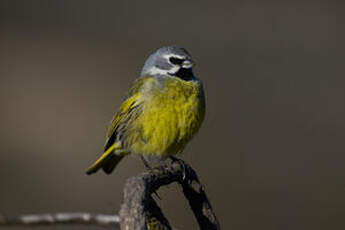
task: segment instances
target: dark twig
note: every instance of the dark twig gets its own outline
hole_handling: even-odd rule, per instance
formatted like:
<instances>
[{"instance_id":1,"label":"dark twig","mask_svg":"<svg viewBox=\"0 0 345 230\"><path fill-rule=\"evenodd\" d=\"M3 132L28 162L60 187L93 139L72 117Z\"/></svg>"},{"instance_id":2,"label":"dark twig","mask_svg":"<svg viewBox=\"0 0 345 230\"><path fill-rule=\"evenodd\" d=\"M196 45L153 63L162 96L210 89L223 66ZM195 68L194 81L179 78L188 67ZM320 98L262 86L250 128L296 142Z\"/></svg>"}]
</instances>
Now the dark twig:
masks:
<instances>
[{"instance_id":1,"label":"dark twig","mask_svg":"<svg viewBox=\"0 0 345 230\"><path fill-rule=\"evenodd\" d=\"M120 213L121 218L117 215L92 214L86 213L60 213L52 214L24 215L16 217L10 217L0 216L0 226L29 226L52 225L69 225L73 224L78 225L91 225L109 227L115 229L119 229L119 224L122 230L172 230L171 226L154 200L152 196L160 187L176 182L182 185L183 192L189 203L199 224L200 230L221 230L215 214L213 211L202 185L201 185L195 172L190 166L181 160L174 161L170 164L154 168L136 177L130 178L127 182L124 189L124 202L122 205Z\"/></svg>"},{"instance_id":2,"label":"dark twig","mask_svg":"<svg viewBox=\"0 0 345 230\"><path fill-rule=\"evenodd\" d=\"M55 214L40 214L36 215L32 214L28 215L23 215L15 217L10 217L0 216L0 226L27 226L50 225L69 225L73 224L78 225L92 225L108 227L118 227L114 229L119 229L120 217L117 215L93 214L85 213L57 213Z\"/></svg>"},{"instance_id":3,"label":"dark twig","mask_svg":"<svg viewBox=\"0 0 345 230\"><path fill-rule=\"evenodd\" d=\"M163 230L170 230L172 229L170 225L151 195L162 186L175 182L181 184L182 186L185 197L187 198L197 220L201 230L221 230L218 221L204 190L202 185L201 185L195 172L190 166L183 161L179 160L180 161L173 161L171 164L162 166L155 168L136 177L130 178L125 185L124 194L124 202L122 205L120 213L121 219L121 229L126 230L140 230L147 229L151 230L156 229Z\"/></svg>"}]
</instances>

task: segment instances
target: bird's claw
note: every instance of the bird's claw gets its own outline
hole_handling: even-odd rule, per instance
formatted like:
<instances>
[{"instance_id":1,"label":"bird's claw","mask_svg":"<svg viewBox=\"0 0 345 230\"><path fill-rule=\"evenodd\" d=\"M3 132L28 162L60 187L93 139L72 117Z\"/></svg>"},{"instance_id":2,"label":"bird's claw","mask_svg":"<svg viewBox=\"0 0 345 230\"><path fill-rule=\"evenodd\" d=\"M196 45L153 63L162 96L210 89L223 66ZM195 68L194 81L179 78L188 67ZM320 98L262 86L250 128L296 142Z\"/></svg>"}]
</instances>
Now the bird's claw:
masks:
<instances>
[{"instance_id":1,"label":"bird's claw","mask_svg":"<svg viewBox=\"0 0 345 230\"><path fill-rule=\"evenodd\" d=\"M182 169L182 182L186 182L185 180L186 180L187 176L187 171L185 163L183 160L173 156L169 157L171 158L172 162L177 162L181 165ZM188 181L187 181L188 184L190 182Z\"/></svg>"}]
</instances>

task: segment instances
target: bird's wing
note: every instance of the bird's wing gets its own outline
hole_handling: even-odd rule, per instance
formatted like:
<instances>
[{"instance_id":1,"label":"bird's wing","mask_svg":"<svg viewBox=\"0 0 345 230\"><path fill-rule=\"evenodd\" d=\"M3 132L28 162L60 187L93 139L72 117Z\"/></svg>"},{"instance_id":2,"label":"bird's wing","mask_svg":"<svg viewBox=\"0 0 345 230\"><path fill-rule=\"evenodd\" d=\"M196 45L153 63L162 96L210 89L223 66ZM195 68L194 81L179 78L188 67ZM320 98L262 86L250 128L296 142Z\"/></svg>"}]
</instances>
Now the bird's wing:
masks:
<instances>
[{"instance_id":1,"label":"bird's wing","mask_svg":"<svg viewBox=\"0 0 345 230\"><path fill-rule=\"evenodd\" d=\"M126 129L129 121L137 116L141 113L141 109L144 102L144 97L142 91L143 87L145 87L145 84L152 80L147 77L144 78L141 78L136 81L131 89L127 98L123 103L120 108L118 112L113 118L111 124L108 131L106 143L104 148L104 152L105 151L114 144L117 140L121 139L122 134Z\"/></svg>"}]
</instances>

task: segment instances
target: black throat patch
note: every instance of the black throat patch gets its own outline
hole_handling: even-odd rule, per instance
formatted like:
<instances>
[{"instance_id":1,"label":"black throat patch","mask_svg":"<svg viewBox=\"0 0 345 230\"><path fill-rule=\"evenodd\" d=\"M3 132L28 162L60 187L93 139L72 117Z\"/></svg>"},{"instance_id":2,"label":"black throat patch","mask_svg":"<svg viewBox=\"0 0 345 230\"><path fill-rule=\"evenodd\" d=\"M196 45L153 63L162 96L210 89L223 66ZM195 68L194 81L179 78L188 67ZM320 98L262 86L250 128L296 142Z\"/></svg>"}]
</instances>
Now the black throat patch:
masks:
<instances>
[{"instance_id":1,"label":"black throat patch","mask_svg":"<svg viewBox=\"0 0 345 230\"><path fill-rule=\"evenodd\" d=\"M191 68L180 68L175 74L171 74L183 80L188 81L193 80L195 78L193 72Z\"/></svg>"}]
</instances>

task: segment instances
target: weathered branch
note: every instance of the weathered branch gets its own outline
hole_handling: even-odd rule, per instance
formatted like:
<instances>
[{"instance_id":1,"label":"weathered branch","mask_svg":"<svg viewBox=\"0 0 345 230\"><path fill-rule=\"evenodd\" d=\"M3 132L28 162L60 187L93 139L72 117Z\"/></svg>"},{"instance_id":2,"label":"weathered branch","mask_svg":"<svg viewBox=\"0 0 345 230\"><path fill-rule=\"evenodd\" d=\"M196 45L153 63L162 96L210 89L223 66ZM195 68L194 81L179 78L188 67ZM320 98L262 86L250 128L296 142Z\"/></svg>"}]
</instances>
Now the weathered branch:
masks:
<instances>
[{"instance_id":1,"label":"weathered branch","mask_svg":"<svg viewBox=\"0 0 345 230\"><path fill-rule=\"evenodd\" d=\"M14 217L10 217L0 216L0 226L12 226L16 225L27 226L54 225L92 225L110 227L117 229L121 226L121 230L172 230L171 226L156 203L152 196L160 187L176 182L182 185L183 192L189 203L193 211L201 230L220 230L220 226L202 185L201 185L195 172L190 166L181 160L155 168L149 172L145 172L138 176L129 179L126 184L124 190L124 202L122 205L120 213L121 218L117 215L92 214L86 213L61 213L51 214L25 215Z\"/></svg>"},{"instance_id":2,"label":"weathered branch","mask_svg":"<svg viewBox=\"0 0 345 230\"><path fill-rule=\"evenodd\" d=\"M201 185L195 172L190 166L181 160L177 160L170 164L158 167L148 172L145 172L138 176L129 179L125 185L124 194L124 202L121 208L120 214L121 218L121 230L141 230L145 229L154 230L152 229L168 230L172 229L169 223L152 197L152 194L162 186L175 182L176 182L182 185L184 195L187 198L197 220L201 230L220 230L220 226L202 185Z\"/></svg>"},{"instance_id":3,"label":"weathered branch","mask_svg":"<svg viewBox=\"0 0 345 230\"><path fill-rule=\"evenodd\" d=\"M104 226L118 227L115 229L119 229L120 217L116 215L94 214L84 213L58 213L54 214L44 214L32 215L34 214L11 217L0 216L0 226L12 226L16 225L25 226L53 225L69 225L73 224L78 225L89 225Z\"/></svg>"}]
</instances>

